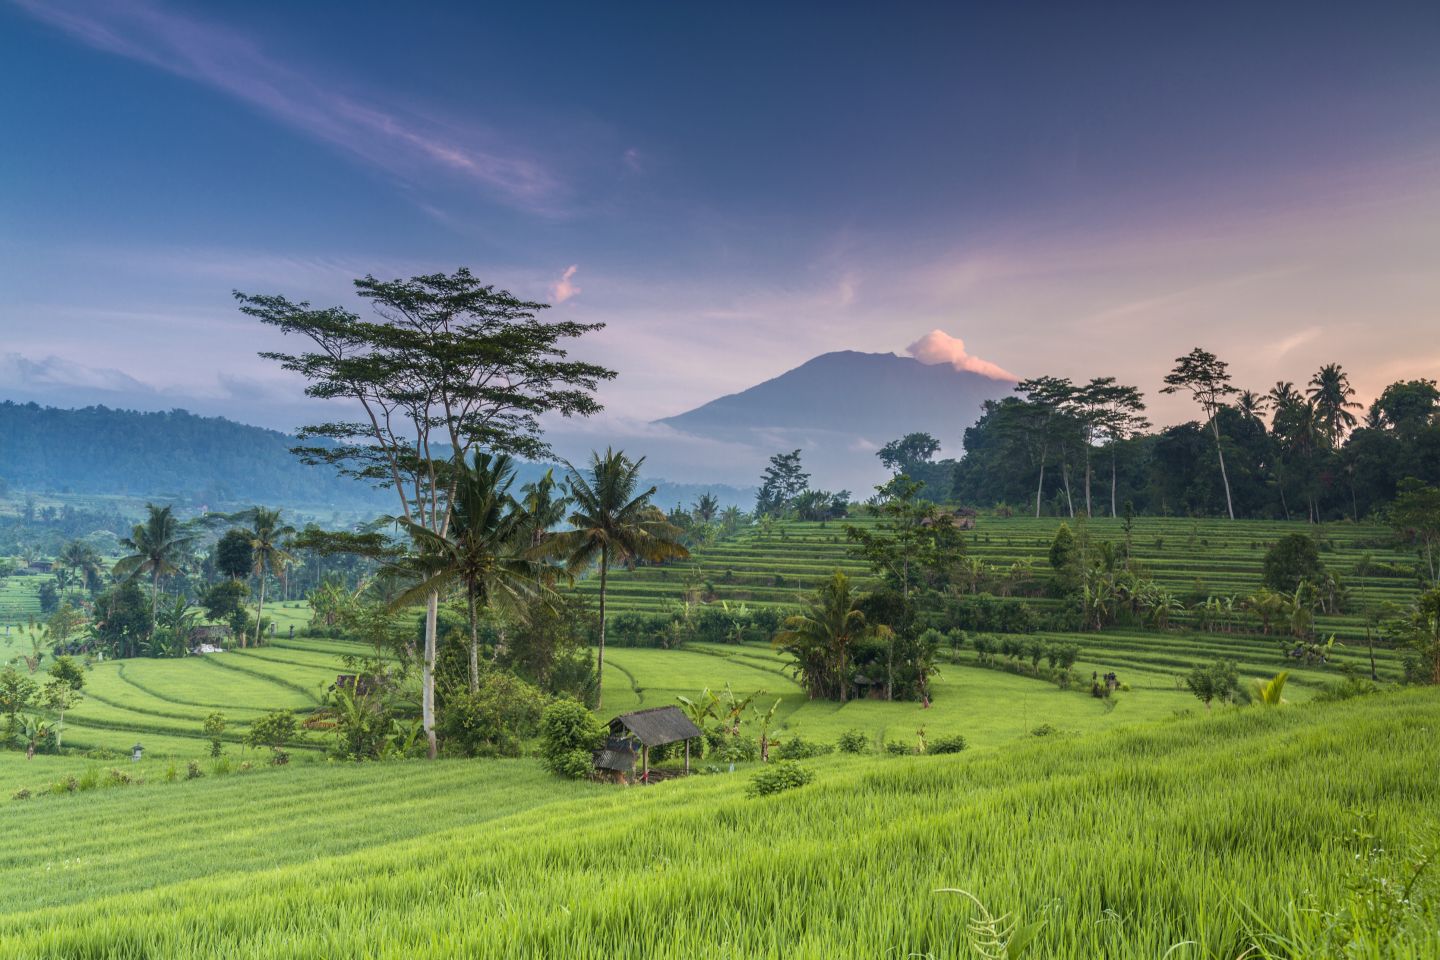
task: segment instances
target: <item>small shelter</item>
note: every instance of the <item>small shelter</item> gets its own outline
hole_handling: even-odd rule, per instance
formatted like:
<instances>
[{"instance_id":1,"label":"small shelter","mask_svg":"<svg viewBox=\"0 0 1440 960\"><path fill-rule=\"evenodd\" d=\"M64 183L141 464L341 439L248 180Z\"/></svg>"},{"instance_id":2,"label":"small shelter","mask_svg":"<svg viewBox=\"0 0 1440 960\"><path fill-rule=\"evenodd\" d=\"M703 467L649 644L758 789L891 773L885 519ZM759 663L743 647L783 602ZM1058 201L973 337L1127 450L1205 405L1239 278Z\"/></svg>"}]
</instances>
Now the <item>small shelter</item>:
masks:
<instances>
[{"instance_id":1,"label":"small shelter","mask_svg":"<svg viewBox=\"0 0 1440 960\"><path fill-rule=\"evenodd\" d=\"M639 749L643 777L648 777L649 750L653 747L684 741L685 747L685 772L690 773L690 740L702 736L702 732L679 707L665 706L618 715L610 721L608 738L605 747L598 751L595 760L597 768L613 770L633 770L637 744Z\"/></svg>"}]
</instances>

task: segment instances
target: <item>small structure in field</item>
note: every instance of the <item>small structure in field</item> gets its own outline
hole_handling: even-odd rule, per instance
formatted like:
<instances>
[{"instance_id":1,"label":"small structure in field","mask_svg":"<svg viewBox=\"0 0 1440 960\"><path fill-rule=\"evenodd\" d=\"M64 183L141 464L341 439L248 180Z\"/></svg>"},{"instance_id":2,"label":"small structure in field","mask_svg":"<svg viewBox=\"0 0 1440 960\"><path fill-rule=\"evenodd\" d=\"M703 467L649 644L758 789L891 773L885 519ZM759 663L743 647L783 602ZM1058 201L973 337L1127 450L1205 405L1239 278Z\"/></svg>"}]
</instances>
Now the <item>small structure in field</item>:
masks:
<instances>
[{"instance_id":1,"label":"small structure in field","mask_svg":"<svg viewBox=\"0 0 1440 960\"><path fill-rule=\"evenodd\" d=\"M202 625L192 628L189 634L189 642L191 646L191 653L197 655L206 655L224 652L224 644L232 639L232 632L230 627L225 625Z\"/></svg>"},{"instance_id":2,"label":"small structure in field","mask_svg":"<svg viewBox=\"0 0 1440 960\"><path fill-rule=\"evenodd\" d=\"M685 773L690 770L690 740L702 736L702 732L679 707L665 706L618 715L610 721L606 746L596 753L595 766L600 769L623 773L633 771L638 747L643 779L648 779L649 771L648 761L650 748L683 741L685 745Z\"/></svg>"}]
</instances>

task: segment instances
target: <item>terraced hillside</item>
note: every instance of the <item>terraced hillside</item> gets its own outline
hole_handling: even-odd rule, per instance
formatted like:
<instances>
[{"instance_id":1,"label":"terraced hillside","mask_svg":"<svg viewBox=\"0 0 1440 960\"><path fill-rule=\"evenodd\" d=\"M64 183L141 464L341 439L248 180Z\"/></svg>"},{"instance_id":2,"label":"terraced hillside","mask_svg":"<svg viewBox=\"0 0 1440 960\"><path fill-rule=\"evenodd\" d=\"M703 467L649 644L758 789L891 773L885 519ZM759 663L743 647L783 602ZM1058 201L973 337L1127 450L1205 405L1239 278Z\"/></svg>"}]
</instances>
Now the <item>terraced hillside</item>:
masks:
<instances>
[{"instance_id":1,"label":"terraced hillside","mask_svg":"<svg viewBox=\"0 0 1440 960\"><path fill-rule=\"evenodd\" d=\"M1261 564L1267 547L1286 534L1302 531L1318 538L1324 564L1340 574L1351 593L1351 614L1317 617L1317 630L1352 642L1364 639L1365 627L1361 610L1389 601L1402 605L1413 599L1418 588L1414 577L1355 572L1367 557L1372 566L1413 566L1414 554L1395 546L1391 532L1381 525L1340 523L1317 526L1296 522L1136 518L1131 538L1133 559L1156 582L1178 596L1245 596L1261 586ZM712 601L779 606L794 605L802 594L838 568L862 579L868 574L864 565L848 555L844 521L824 523L784 521L767 532L755 525L713 546L696 550L689 561L611 573L609 593L613 611L661 612L676 608L687 595ZM976 529L966 534L968 552L999 574L1017 563L1030 564L1039 576L1047 575L1048 552L1060 519L980 517ZM1098 518L1086 522L1093 540L1112 542L1118 550L1125 541L1121 520ZM593 596L599 586L591 578L578 587ZM1031 597L1025 602L1041 608L1056 601ZM864 518L850 522L863 527L874 522Z\"/></svg>"}]
</instances>

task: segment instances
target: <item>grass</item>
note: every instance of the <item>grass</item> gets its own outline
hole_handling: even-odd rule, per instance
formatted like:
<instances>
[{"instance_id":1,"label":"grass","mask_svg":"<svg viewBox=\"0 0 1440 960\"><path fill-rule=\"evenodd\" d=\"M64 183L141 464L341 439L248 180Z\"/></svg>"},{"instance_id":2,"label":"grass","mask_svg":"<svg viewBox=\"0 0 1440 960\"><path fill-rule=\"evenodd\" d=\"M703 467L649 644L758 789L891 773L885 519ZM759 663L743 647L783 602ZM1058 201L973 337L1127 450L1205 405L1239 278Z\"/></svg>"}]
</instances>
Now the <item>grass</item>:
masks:
<instances>
[{"instance_id":1,"label":"grass","mask_svg":"<svg viewBox=\"0 0 1440 960\"><path fill-rule=\"evenodd\" d=\"M8 883L0 923L0 952L7 956L68 957L696 957L973 956L964 930L973 908L937 888L967 889L996 913L1042 923L1032 956L1237 958L1267 927L1285 932L1297 906L1339 907L1361 871L1395 872L1440 812L1440 690L1421 690L1332 704L1233 709L1082 738L1053 738L944 758L831 757L809 762L814 784L759 800L744 797L747 776L713 776L631 790L559 783L538 776L528 762L411 764L403 768L310 767L31 801L8 809L3 831ZM1418 889L1414 939L1386 956L1433 957L1440 949L1434 886ZM1370 863L1352 841L1356 809L1392 858Z\"/></svg>"}]
</instances>

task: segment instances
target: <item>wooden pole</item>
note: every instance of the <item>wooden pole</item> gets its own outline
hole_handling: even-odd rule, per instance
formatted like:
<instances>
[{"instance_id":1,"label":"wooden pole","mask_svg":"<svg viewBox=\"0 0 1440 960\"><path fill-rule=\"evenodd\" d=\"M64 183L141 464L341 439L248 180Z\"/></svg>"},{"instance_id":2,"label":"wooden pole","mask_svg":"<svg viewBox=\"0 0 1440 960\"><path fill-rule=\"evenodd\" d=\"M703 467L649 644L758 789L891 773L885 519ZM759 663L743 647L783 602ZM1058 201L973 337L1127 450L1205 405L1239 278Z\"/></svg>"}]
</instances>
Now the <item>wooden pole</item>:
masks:
<instances>
[{"instance_id":1,"label":"wooden pole","mask_svg":"<svg viewBox=\"0 0 1440 960\"><path fill-rule=\"evenodd\" d=\"M644 780L648 783L648 746L642 744L642 775Z\"/></svg>"},{"instance_id":2,"label":"wooden pole","mask_svg":"<svg viewBox=\"0 0 1440 960\"><path fill-rule=\"evenodd\" d=\"M685 741L685 773L687 776L690 772L690 740L688 737Z\"/></svg>"}]
</instances>

